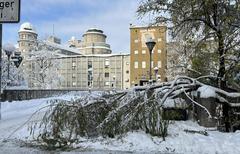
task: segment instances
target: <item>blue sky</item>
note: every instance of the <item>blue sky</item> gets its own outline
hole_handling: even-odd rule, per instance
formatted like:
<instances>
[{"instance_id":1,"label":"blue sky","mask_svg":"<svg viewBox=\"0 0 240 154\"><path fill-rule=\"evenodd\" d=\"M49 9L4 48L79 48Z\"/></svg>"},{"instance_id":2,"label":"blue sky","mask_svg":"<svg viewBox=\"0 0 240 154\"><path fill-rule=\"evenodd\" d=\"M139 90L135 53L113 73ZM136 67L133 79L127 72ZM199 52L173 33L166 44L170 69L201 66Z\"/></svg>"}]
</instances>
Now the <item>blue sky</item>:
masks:
<instances>
[{"instance_id":1,"label":"blue sky","mask_svg":"<svg viewBox=\"0 0 240 154\"><path fill-rule=\"evenodd\" d=\"M53 24L55 28L55 35L61 38L63 44L67 42L73 35L78 39L82 39L82 34L89 28L95 27L102 29L107 36L108 36L107 41L111 46L112 50L116 53L121 52L129 52L129 42L130 38L129 25L130 23L143 25L147 24L137 19L136 12L137 7L139 3L139 0L21 0L21 19L19 24L3 24L3 43L17 43L18 33L17 33L21 24L25 22L29 22L33 24L37 31L40 39L44 39L49 35L53 34Z\"/></svg>"}]
</instances>

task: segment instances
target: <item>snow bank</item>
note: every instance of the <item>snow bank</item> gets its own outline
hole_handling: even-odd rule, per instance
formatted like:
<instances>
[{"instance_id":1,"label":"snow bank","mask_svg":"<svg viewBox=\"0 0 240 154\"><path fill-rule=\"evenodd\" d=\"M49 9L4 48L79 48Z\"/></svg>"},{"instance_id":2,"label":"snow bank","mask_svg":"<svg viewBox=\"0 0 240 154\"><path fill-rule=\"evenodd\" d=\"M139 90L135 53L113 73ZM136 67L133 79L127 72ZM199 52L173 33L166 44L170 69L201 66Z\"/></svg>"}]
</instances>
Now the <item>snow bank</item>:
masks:
<instances>
[{"instance_id":1,"label":"snow bank","mask_svg":"<svg viewBox=\"0 0 240 154\"><path fill-rule=\"evenodd\" d=\"M112 139L106 138L99 138L90 140L88 139L82 139L80 144L75 145L75 147L80 147L84 149L94 149L97 151L105 150L118 151L123 151L127 153L180 153L191 154L195 153L200 154L229 154L240 153L240 132L234 133L222 133L215 131L208 131L209 136L205 136L200 134L185 133L184 129L202 131L206 129L200 126L196 123L190 121L182 122L184 121L179 121L169 126L169 135L166 139L166 141L162 141L162 139L158 137L153 137L146 133L142 131L138 131L130 132L124 135L117 138Z\"/></svg>"},{"instance_id":2,"label":"snow bank","mask_svg":"<svg viewBox=\"0 0 240 154\"><path fill-rule=\"evenodd\" d=\"M213 88L210 86L205 85L203 86L197 89L199 90L196 91L200 92L200 97L203 98L216 97L216 93L214 89L215 88Z\"/></svg>"}]
</instances>

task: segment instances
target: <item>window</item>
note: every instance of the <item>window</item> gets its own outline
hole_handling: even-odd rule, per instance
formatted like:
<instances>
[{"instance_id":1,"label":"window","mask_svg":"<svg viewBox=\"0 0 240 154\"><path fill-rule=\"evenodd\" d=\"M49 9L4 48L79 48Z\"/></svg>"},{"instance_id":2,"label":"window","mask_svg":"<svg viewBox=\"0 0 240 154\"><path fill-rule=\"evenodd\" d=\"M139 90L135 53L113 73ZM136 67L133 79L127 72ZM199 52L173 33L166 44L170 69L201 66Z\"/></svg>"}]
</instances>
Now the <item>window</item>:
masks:
<instances>
[{"instance_id":1,"label":"window","mask_svg":"<svg viewBox=\"0 0 240 154\"><path fill-rule=\"evenodd\" d=\"M138 62L134 62L134 68L138 68Z\"/></svg>"},{"instance_id":2,"label":"window","mask_svg":"<svg viewBox=\"0 0 240 154\"><path fill-rule=\"evenodd\" d=\"M92 61L88 61L88 68L92 68Z\"/></svg>"},{"instance_id":3,"label":"window","mask_svg":"<svg viewBox=\"0 0 240 154\"><path fill-rule=\"evenodd\" d=\"M76 68L76 62L72 62L72 70L75 70Z\"/></svg>"},{"instance_id":4,"label":"window","mask_svg":"<svg viewBox=\"0 0 240 154\"><path fill-rule=\"evenodd\" d=\"M72 82L72 86L75 87L76 86L76 82Z\"/></svg>"},{"instance_id":5,"label":"window","mask_svg":"<svg viewBox=\"0 0 240 154\"><path fill-rule=\"evenodd\" d=\"M76 78L76 74L72 74L72 78Z\"/></svg>"},{"instance_id":6,"label":"window","mask_svg":"<svg viewBox=\"0 0 240 154\"><path fill-rule=\"evenodd\" d=\"M106 83L105 81L105 86L109 86L110 84L111 83L107 81Z\"/></svg>"},{"instance_id":7,"label":"window","mask_svg":"<svg viewBox=\"0 0 240 154\"><path fill-rule=\"evenodd\" d=\"M105 77L109 77L109 72L105 72Z\"/></svg>"},{"instance_id":8,"label":"window","mask_svg":"<svg viewBox=\"0 0 240 154\"><path fill-rule=\"evenodd\" d=\"M142 50L142 54L146 54L146 50Z\"/></svg>"},{"instance_id":9,"label":"window","mask_svg":"<svg viewBox=\"0 0 240 154\"><path fill-rule=\"evenodd\" d=\"M138 50L136 50L135 49L134 54L138 54Z\"/></svg>"},{"instance_id":10,"label":"window","mask_svg":"<svg viewBox=\"0 0 240 154\"><path fill-rule=\"evenodd\" d=\"M105 59L105 68L108 68L110 64L110 60L109 59Z\"/></svg>"},{"instance_id":11,"label":"window","mask_svg":"<svg viewBox=\"0 0 240 154\"><path fill-rule=\"evenodd\" d=\"M129 70L128 71L127 69L126 74L129 74Z\"/></svg>"},{"instance_id":12,"label":"window","mask_svg":"<svg viewBox=\"0 0 240 154\"><path fill-rule=\"evenodd\" d=\"M161 53L161 49L158 49L158 53Z\"/></svg>"},{"instance_id":13,"label":"window","mask_svg":"<svg viewBox=\"0 0 240 154\"><path fill-rule=\"evenodd\" d=\"M158 68L161 68L162 67L161 62L162 61L158 61Z\"/></svg>"},{"instance_id":14,"label":"window","mask_svg":"<svg viewBox=\"0 0 240 154\"><path fill-rule=\"evenodd\" d=\"M142 68L146 68L146 62L144 61L142 61Z\"/></svg>"},{"instance_id":15,"label":"window","mask_svg":"<svg viewBox=\"0 0 240 154\"><path fill-rule=\"evenodd\" d=\"M158 42L161 42L163 40L160 38L158 38Z\"/></svg>"},{"instance_id":16,"label":"window","mask_svg":"<svg viewBox=\"0 0 240 154\"><path fill-rule=\"evenodd\" d=\"M153 69L154 66L154 62L152 60L151 62L151 66Z\"/></svg>"}]
</instances>

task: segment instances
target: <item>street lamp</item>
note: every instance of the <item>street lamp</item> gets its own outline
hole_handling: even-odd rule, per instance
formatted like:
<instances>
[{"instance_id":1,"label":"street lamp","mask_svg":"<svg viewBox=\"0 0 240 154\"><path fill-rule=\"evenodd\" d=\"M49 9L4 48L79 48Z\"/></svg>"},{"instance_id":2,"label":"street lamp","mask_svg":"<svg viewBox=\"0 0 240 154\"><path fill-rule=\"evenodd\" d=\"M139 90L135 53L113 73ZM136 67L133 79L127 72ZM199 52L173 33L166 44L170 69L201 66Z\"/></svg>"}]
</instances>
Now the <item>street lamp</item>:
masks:
<instances>
[{"instance_id":1,"label":"street lamp","mask_svg":"<svg viewBox=\"0 0 240 154\"><path fill-rule=\"evenodd\" d=\"M151 82L152 76L152 67L151 69L152 65L151 67L152 55L152 51L156 43L151 37L146 43L147 46L150 54L150 62L149 73L150 71L149 78Z\"/></svg>"},{"instance_id":2,"label":"street lamp","mask_svg":"<svg viewBox=\"0 0 240 154\"><path fill-rule=\"evenodd\" d=\"M116 86L116 76L114 74L113 79L112 88L114 88L115 90Z\"/></svg>"},{"instance_id":3,"label":"street lamp","mask_svg":"<svg viewBox=\"0 0 240 154\"><path fill-rule=\"evenodd\" d=\"M3 48L3 51L4 49L6 56L7 54L8 59L7 70L7 87L9 85L10 75L9 76L10 64L10 59L11 55L15 52L16 48L11 44L5 44Z\"/></svg>"}]
</instances>

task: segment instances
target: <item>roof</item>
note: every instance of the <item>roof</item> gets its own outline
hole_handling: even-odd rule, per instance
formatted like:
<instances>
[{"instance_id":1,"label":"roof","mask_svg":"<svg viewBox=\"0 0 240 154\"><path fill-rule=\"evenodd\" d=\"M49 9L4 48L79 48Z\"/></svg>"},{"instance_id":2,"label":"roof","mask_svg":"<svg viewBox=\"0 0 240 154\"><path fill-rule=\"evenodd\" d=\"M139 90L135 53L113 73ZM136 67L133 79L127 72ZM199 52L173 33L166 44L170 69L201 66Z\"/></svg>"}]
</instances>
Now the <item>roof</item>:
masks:
<instances>
[{"instance_id":1,"label":"roof","mask_svg":"<svg viewBox=\"0 0 240 154\"><path fill-rule=\"evenodd\" d=\"M162 27L163 28L167 28L167 26L163 24L158 24L160 25L154 25L142 26L130 25L130 29L148 29Z\"/></svg>"},{"instance_id":2,"label":"roof","mask_svg":"<svg viewBox=\"0 0 240 154\"><path fill-rule=\"evenodd\" d=\"M61 58L70 58L85 57L99 57L99 58L103 57L107 58L108 57L123 56L127 56L130 57L130 54L128 53L117 53L115 54L93 54L83 55L85 54L79 55L62 55Z\"/></svg>"},{"instance_id":3,"label":"roof","mask_svg":"<svg viewBox=\"0 0 240 154\"><path fill-rule=\"evenodd\" d=\"M82 36L84 37L85 35L92 34L96 34L101 35L105 37L106 37L106 36L102 30L95 28L91 28L87 30L86 33L85 32Z\"/></svg>"},{"instance_id":4,"label":"roof","mask_svg":"<svg viewBox=\"0 0 240 154\"><path fill-rule=\"evenodd\" d=\"M27 22L23 23L20 27L20 28L18 32L28 32L37 34L36 30L31 23Z\"/></svg>"},{"instance_id":5,"label":"roof","mask_svg":"<svg viewBox=\"0 0 240 154\"><path fill-rule=\"evenodd\" d=\"M45 45L51 46L58 49L63 50L67 52L69 52L70 55L81 55L81 53L78 49L72 48L59 44L47 41L45 41L43 42L47 44Z\"/></svg>"},{"instance_id":6,"label":"roof","mask_svg":"<svg viewBox=\"0 0 240 154\"><path fill-rule=\"evenodd\" d=\"M103 33L103 31L99 29L95 28L90 28L86 31L89 32L96 32Z\"/></svg>"}]
</instances>

